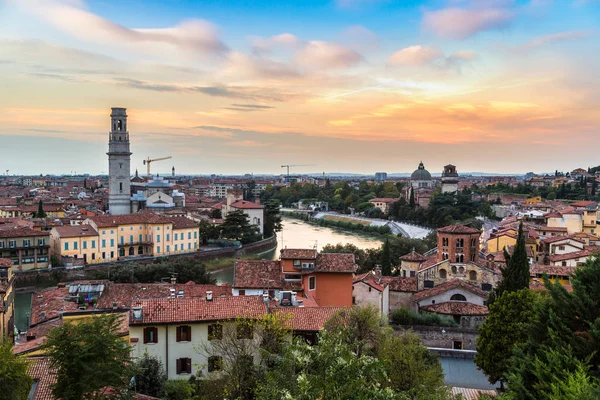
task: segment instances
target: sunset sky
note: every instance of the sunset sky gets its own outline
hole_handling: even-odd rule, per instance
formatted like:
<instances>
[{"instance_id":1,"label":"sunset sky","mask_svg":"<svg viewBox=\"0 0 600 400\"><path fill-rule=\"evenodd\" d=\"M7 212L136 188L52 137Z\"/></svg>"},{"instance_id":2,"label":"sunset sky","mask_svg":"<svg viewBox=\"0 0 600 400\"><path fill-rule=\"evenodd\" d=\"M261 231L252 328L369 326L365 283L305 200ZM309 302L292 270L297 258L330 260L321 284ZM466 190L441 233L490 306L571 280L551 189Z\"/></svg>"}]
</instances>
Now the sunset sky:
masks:
<instances>
[{"instance_id":1,"label":"sunset sky","mask_svg":"<svg viewBox=\"0 0 600 400\"><path fill-rule=\"evenodd\" d=\"M600 0L437 0L427 1L359 0L0 0L0 170L16 174L106 172L110 107L127 107L132 149L132 170L143 169L142 158L172 156L173 160L157 165L157 170L199 174L282 173L281 164L312 164L291 172L411 172L422 159L430 173L438 172L450 161L461 171L516 173L563 170L600 165Z\"/></svg>"}]
</instances>

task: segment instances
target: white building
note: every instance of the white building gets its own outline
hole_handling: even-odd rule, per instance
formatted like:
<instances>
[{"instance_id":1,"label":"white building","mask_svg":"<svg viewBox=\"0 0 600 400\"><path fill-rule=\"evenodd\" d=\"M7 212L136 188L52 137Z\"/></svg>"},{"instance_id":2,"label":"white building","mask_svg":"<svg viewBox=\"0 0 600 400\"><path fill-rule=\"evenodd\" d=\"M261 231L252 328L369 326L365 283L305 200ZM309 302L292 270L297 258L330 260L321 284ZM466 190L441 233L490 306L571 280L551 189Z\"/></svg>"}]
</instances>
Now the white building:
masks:
<instances>
[{"instance_id":1,"label":"white building","mask_svg":"<svg viewBox=\"0 0 600 400\"><path fill-rule=\"evenodd\" d=\"M257 203L244 200L235 201L235 196L228 192L226 204L222 205L222 217L225 218L229 212L241 210L245 214L248 216L250 223L258 228L261 235L264 233L264 207Z\"/></svg>"}]
</instances>

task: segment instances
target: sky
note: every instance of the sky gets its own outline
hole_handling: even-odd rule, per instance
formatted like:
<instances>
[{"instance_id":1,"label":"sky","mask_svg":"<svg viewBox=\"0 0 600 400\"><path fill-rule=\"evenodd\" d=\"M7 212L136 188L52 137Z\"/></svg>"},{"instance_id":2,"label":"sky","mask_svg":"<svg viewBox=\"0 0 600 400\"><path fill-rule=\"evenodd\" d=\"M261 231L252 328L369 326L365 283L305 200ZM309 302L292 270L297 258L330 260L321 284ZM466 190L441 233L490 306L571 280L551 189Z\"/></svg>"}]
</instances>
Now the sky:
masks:
<instances>
[{"instance_id":1,"label":"sky","mask_svg":"<svg viewBox=\"0 0 600 400\"><path fill-rule=\"evenodd\" d=\"M128 108L133 170L143 171L142 159L169 156L173 159L155 164L156 172L168 172L173 165L180 174L278 174L285 171L280 165L292 164L291 173L337 173L412 172L421 160L432 174L451 162L464 172L516 173L565 170L600 165L600 0L281 0L0 0L0 170L13 174L106 173L110 107Z\"/></svg>"}]
</instances>

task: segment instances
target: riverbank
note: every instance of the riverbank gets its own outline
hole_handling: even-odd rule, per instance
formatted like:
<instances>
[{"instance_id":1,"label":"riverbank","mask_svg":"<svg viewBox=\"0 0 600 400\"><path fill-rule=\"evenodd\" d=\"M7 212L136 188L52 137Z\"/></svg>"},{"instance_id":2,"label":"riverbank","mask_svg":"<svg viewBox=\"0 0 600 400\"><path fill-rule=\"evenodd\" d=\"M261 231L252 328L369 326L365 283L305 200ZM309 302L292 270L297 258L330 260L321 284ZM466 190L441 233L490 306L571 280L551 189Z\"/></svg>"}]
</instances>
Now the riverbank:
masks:
<instances>
[{"instance_id":1,"label":"riverbank","mask_svg":"<svg viewBox=\"0 0 600 400\"><path fill-rule=\"evenodd\" d=\"M337 229L352 233L359 233L383 240L386 236L390 234L390 229L385 226L372 226L368 223L362 222L352 223L349 219L342 217L336 217L332 216L327 218L320 218L318 219L312 218L310 214L285 211L281 214L287 217L297 219L312 225Z\"/></svg>"}]
</instances>

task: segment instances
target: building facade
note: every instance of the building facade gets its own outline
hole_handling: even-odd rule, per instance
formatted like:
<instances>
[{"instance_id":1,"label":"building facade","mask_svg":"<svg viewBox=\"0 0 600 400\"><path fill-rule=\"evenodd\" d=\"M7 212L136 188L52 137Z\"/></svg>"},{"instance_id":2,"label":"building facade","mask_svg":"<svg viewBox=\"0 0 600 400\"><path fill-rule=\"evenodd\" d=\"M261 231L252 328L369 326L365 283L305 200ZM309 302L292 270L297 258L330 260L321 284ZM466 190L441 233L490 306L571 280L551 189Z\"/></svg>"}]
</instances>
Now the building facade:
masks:
<instances>
[{"instance_id":1,"label":"building facade","mask_svg":"<svg viewBox=\"0 0 600 400\"><path fill-rule=\"evenodd\" d=\"M455 166L450 164L445 166L443 171L441 181L442 179L441 193L450 193L454 194L458 192L458 187L459 177Z\"/></svg>"},{"instance_id":2,"label":"building facade","mask_svg":"<svg viewBox=\"0 0 600 400\"><path fill-rule=\"evenodd\" d=\"M111 215L116 215L129 214L131 211L131 206L130 199L131 195L130 182L130 161L131 153L130 148L129 133L127 129L127 116L125 108L112 108L111 117L111 131L109 135L109 150L107 154L109 163L109 211Z\"/></svg>"},{"instance_id":3,"label":"building facade","mask_svg":"<svg viewBox=\"0 0 600 400\"><path fill-rule=\"evenodd\" d=\"M14 277L12 269L13 263L10 259L0 258L0 342L6 340L12 343L14 336L14 298L13 285Z\"/></svg>"},{"instance_id":4,"label":"building facade","mask_svg":"<svg viewBox=\"0 0 600 400\"><path fill-rule=\"evenodd\" d=\"M11 259L15 270L28 270L40 268L47 268L50 261L50 232L46 231L38 231L25 226L21 228L6 230L0 230L0 258Z\"/></svg>"}]
</instances>

